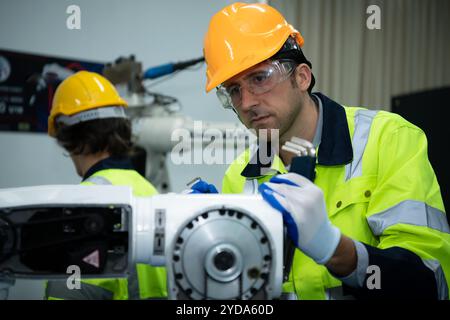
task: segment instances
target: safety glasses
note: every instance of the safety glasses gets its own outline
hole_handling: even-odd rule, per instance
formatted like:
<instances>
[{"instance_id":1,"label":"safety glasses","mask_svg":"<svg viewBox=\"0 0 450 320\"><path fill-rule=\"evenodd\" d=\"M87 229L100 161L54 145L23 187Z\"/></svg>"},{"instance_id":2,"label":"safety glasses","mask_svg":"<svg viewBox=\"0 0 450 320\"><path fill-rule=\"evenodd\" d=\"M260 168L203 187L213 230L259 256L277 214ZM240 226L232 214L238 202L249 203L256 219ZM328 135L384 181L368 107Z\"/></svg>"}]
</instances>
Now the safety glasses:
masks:
<instances>
[{"instance_id":1,"label":"safety glasses","mask_svg":"<svg viewBox=\"0 0 450 320\"><path fill-rule=\"evenodd\" d=\"M216 93L224 108L231 109L237 109L241 107L242 103L242 90L246 90L255 95L259 95L268 92L280 83L287 79L293 72L298 64L294 61L290 60L268 60L258 65L252 69L246 74L232 82L228 84L222 84L217 87Z\"/></svg>"}]
</instances>

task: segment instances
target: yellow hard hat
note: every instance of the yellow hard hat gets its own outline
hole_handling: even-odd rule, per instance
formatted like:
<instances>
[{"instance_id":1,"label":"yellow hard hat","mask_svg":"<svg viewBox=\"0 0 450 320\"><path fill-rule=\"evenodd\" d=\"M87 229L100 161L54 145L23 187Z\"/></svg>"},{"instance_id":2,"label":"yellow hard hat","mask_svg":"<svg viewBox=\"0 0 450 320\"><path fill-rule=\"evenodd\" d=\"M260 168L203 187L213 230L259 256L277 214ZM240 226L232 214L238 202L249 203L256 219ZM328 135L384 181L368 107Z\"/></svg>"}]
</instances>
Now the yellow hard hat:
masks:
<instances>
[{"instance_id":1,"label":"yellow hard hat","mask_svg":"<svg viewBox=\"0 0 450 320\"><path fill-rule=\"evenodd\" d=\"M58 86L53 99L51 111L48 120L48 135L55 136L55 122L59 116L72 116L85 111L98 108L114 106L127 107L127 102L120 97L113 84L99 74L85 71L80 71L68 77Z\"/></svg>"},{"instance_id":2,"label":"yellow hard hat","mask_svg":"<svg viewBox=\"0 0 450 320\"><path fill-rule=\"evenodd\" d=\"M287 39L291 36L295 38L300 48L304 41L300 33L290 25L278 11L269 5L259 3L255 4L236 3L226 7L212 17L209 27L204 39L204 54L207 67L206 72L207 76L206 91L208 92L222 83L243 71L273 56L280 50Z\"/></svg>"}]
</instances>

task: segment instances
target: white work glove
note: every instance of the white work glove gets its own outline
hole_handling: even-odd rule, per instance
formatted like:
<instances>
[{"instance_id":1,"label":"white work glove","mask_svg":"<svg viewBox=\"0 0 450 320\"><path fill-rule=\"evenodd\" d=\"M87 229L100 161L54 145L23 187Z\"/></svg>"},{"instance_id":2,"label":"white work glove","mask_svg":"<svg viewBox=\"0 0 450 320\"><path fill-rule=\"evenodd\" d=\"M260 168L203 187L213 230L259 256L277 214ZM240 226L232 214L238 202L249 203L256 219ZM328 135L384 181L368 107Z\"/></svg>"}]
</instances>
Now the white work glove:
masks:
<instances>
[{"instance_id":1,"label":"white work glove","mask_svg":"<svg viewBox=\"0 0 450 320\"><path fill-rule=\"evenodd\" d=\"M274 176L269 182L259 185L259 190L265 200L273 207L282 213L284 222L287 226L288 235L299 249L319 264L326 264L333 255L340 241L341 233L339 229L331 224L327 214L326 207L322 190L309 180L303 176L293 173Z\"/></svg>"}]
</instances>

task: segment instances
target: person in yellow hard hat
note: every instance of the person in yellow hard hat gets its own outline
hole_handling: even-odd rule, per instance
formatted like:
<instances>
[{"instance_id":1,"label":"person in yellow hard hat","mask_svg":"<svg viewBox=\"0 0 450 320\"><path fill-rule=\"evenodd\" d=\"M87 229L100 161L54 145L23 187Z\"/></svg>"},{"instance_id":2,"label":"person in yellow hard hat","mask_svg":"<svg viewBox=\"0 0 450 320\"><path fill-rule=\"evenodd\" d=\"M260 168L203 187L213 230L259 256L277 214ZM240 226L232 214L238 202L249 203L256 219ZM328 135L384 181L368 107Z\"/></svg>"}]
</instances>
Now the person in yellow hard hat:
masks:
<instances>
[{"instance_id":1,"label":"person in yellow hard hat","mask_svg":"<svg viewBox=\"0 0 450 320\"><path fill-rule=\"evenodd\" d=\"M427 140L423 131L399 116L388 112L343 106L321 93L312 91L315 82L310 63L302 52L304 38L278 11L266 4L234 3L217 12L212 18L204 39L204 54L207 67L206 91L215 90L223 106L234 111L245 126L255 130L279 129L279 146L297 136L314 144L317 157L314 183L296 173L288 173L294 154L278 149L268 166L261 162L257 154L247 150L231 164L225 174L222 191L226 193L241 193L256 182L264 199L282 214L290 237L297 247L289 279L283 286L284 292L294 298L309 299L388 298L419 298L448 299L448 289L450 282L450 232L438 183L427 156ZM269 136L269 144L275 145Z\"/></svg>"},{"instance_id":2,"label":"person in yellow hard hat","mask_svg":"<svg viewBox=\"0 0 450 320\"><path fill-rule=\"evenodd\" d=\"M58 87L55 93L48 122L48 133L69 153L77 172L83 178L82 185L118 185L131 187L135 196L150 196L158 193L153 185L133 169L129 156L131 145L131 124L125 113L126 101L121 98L113 85L105 78L99 74L85 71L81 71L64 80ZM46 298L51 299L158 299L167 297L165 268L138 264L133 266L128 279L123 278L113 279L95 279L83 280L79 290L69 290L66 285L66 281L49 281L46 288Z\"/></svg>"}]
</instances>

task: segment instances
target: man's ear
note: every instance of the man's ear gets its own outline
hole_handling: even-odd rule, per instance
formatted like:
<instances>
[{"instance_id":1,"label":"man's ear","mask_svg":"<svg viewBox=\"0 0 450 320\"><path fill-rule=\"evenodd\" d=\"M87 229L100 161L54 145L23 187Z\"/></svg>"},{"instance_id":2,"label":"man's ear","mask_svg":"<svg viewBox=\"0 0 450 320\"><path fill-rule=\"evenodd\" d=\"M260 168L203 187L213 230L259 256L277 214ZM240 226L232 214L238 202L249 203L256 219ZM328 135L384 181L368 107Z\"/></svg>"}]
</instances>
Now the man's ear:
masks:
<instances>
[{"instance_id":1,"label":"man's ear","mask_svg":"<svg viewBox=\"0 0 450 320\"><path fill-rule=\"evenodd\" d=\"M295 78L297 86L301 91L307 91L311 83L312 79L312 72L310 68L307 64L303 63L299 65L298 65L295 70Z\"/></svg>"}]
</instances>

